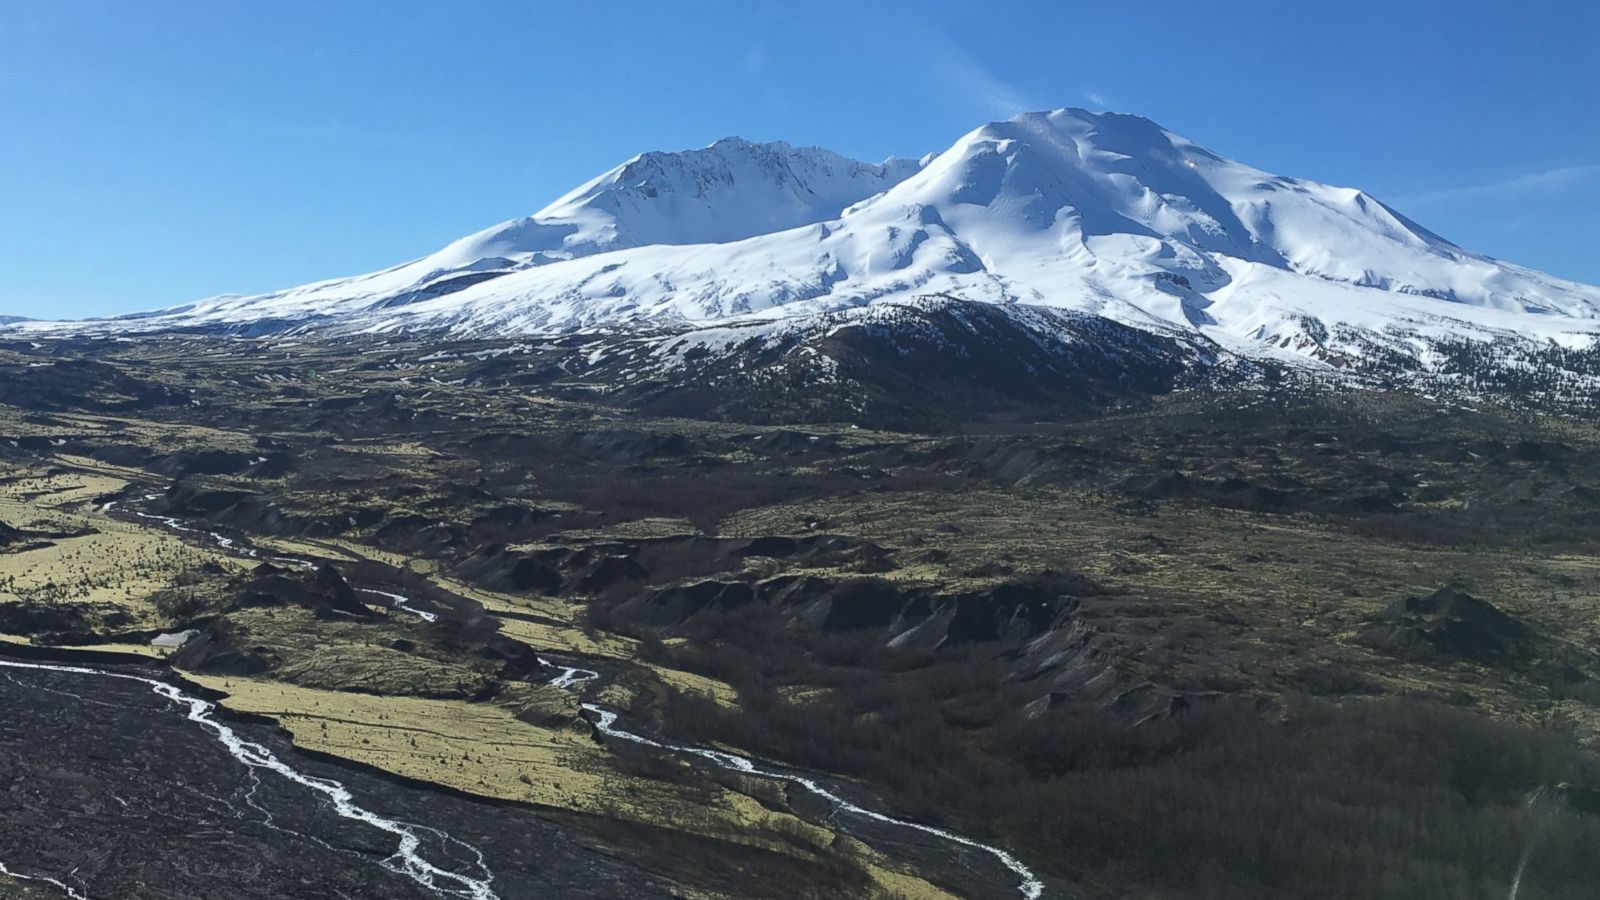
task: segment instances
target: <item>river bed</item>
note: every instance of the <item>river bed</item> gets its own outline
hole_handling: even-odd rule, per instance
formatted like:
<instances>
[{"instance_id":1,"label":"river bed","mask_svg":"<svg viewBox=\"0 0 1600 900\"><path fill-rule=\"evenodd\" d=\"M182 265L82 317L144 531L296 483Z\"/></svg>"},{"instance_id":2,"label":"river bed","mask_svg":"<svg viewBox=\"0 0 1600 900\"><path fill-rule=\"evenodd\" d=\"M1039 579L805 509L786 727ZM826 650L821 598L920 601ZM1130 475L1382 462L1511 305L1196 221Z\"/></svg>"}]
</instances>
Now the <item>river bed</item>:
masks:
<instances>
[{"instance_id":1,"label":"river bed","mask_svg":"<svg viewBox=\"0 0 1600 900\"><path fill-rule=\"evenodd\" d=\"M80 900L231 898L462 898L488 900L535 897L663 897L669 887L580 833L516 807L482 802L310 757L268 726L222 720L209 702L139 671L0 659L0 867L37 888Z\"/></svg>"}]
</instances>

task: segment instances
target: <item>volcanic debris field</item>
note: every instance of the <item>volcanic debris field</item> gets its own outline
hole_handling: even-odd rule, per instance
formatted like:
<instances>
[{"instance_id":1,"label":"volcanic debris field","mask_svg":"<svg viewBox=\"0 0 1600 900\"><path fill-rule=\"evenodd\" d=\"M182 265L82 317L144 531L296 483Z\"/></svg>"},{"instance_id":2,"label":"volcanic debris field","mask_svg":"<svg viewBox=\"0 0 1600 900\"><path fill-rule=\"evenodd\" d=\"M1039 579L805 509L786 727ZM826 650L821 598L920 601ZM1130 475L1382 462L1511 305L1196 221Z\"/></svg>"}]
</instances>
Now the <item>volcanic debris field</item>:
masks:
<instances>
[{"instance_id":1,"label":"volcanic debris field","mask_svg":"<svg viewBox=\"0 0 1600 900\"><path fill-rule=\"evenodd\" d=\"M1157 377L1049 400L900 390L889 364L858 355L845 383L660 381L590 361L579 341L169 337L10 343L0 349L0 893L29 898L349 897L1194 897L1581 898L1600 882L1600 566L1600 434L1586 417L1367 390L1331 392L1266 379L1192 386Z\"/></svg>"}]
</instances>

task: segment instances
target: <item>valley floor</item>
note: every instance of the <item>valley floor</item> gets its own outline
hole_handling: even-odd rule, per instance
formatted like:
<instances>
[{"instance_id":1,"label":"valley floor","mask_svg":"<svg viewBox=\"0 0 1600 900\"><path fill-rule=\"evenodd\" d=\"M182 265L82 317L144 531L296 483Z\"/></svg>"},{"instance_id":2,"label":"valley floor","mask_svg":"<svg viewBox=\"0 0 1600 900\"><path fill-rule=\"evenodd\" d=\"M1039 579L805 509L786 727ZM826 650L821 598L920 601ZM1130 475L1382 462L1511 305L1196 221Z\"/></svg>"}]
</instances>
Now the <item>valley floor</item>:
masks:
<instances>
[{"instance_id":1,"label":"valley floor","mask_svg":"<svg viewBox=\"0 0 1600 900\"><path fill-rule=\"evenodd\" d=\"M1368 393L1194 390L1050 417L922 431L674 414L631 393L550 388L559 353L505 363L482 346L173 339L0 347L0 694L10 712L0 724L0 892L25 897L536 897L1585 897L1598 877L1600 742L1600 434L1586 421Z\"/></svg>"}]
</instances>

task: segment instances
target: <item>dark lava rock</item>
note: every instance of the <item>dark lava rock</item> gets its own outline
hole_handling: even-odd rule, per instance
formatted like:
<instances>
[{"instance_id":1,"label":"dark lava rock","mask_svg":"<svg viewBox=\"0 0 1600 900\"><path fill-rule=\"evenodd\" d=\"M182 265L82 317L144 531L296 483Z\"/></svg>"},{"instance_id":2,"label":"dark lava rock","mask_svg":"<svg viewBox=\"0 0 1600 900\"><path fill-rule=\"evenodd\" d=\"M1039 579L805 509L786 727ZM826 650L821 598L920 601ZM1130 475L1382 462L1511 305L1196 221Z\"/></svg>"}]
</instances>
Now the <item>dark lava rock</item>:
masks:
<instances>
[{"instance_id":1,"label":"dark lava rock","mask_svg":"<svg viewBox=\"0 0 1600 900\"><path fill-rule=\"evenodd\" d=\"M661 626L679 623L706 609L732 610L746 605L754 600L754 590L748 583L707 580L665 588L646 596L629 601L623 605L629 619L655 626Z\"/></svg>"},{"instance_id":2,"label":"dark lava rock","mask_svg":"<svg viewBox=\"0 0 1600 900\"><path fill-rule=\"evenodd\" d=\"M703 613L731 611L755 602L771 608L796 627L818 634L881 630L886 640L913 630L918 633L917 645L932 649L981 642L1021 643L1063 625L1078 607L1078 598L1105 593L1105 588L1084 577L1046 571L1009 580L986 590L945 595L925 586L910 585L870 576L781 575L756 582L716 579L687 581L642 592L612 608L620 620L657 627L685 624Z\"/></svg>"},{"instance_id":3,"label":"dark lava rock","mask_svg":"<svg viewBox=\"0 0 1600 900\"><path fill-rule=\"evenodd\" d=\"M227 475L240 473L249 468L256 456L245 452L214 449L182 450L168 455L151 464L151 469L174 479L194 475Z\"/></svg>"},{"instance_id":4,"label":"dark lava rock","mask_svg":"<svg viewBox=\"0 0 1600 900\"><path fill-rule=\"evenodd\" d=\"M242 645L240 634L227 622L219 620L186 642L171 657L172 664L180 669L217 675L250 676L265 672L275 667L279 662L278 656L268 648L259 646L250 647Z\"/></svg>"},{"instance_id":5,"label":"dark lava rock","mask_svg":"<svg viewBox=\"0 0 1600 900\"><path fill-rule=\"evenodd\" d=\"M25 601L0 604L0 633L31 636L36 643L48 645L59 644L92 644L102 642L104 633L131 629L136 622L125 609L110 603L59 604Z\"/></svg>"},{"instance_id":6,"label":"dark lava rock","mask_svg":"<svg viewBox=\"0 0 1600 900\"><path fill-rule=\"evenodd\" d=\"M797 539L785 536L763 536L752 539L746 546L735 551L736 556L752 556L782 559L793 555L799 551L800 543Z\"/></svg>"},{"instance_id":7,"label":"dark lava rock","mask_svg":"<svg viewBox=\"0 0 1600 900\"><path fill-rule=\"evenodd\" d=\"M1445 587L1425 597L1408 597L1393 604L1373 617L1369 626L1359 634L1358 640L1365 645L1401 656L1435 654L1469 660L1488 665L1520 665L1539 655L1541 639L1529 625L1500 610L1492 604L1453 587Z\"/></svg>"},{"instance_id":8,"label":"dark lava rock","mask_svg":"<svg viewBox=\"0 0 1600 900\"><path fill-rule=\"evenodd\" d=\"M829 583L822 579L806 578L797 584L797 589L789 592L789 602L793 602L802 596L827 596L827 609L820 625L824 631L850 631L859 629L888 627L909 603L910 599L907 593L888 581L874 578L855 579ZM816 586L819 582L824 586L819 590Z\"/></svg>"},{"instance_id":9,"label":"dark lava rock","mask_svg":"<svg viewBox=\"0 0 1600 900\"><path fill-rule=\"evenodd\" d=\"M1158 476L1140 477L1131 477L1123 482L1122 489L1132 495L1146 499L1165 499L1192 496L1195 492L1195 488L1190 479L1180 472L1173 471Z\"/></svg>"},{"instance_id":10,"label":"dark lava rock","mask_svg":"<svg viewBox=\"0 0 1600 900\"><path fill-rule=\"evenodd\" d=\"M1079 605L1074 595L1080 596L1104 593L1104 588L1087 578L1048 571L1002 583L987 592L963 595L956 597L954 614L947 627L944 645L953 646L971 642L1006 641L1026 641L1053 628Z\"/></svg>"},{"instance_id":11,"label":"dark lava rock","mask_svg":"<svg viewBox=\"0 0 1600 900\"><path fill-rule=\"evenodd\" d=\"M310 609L320 617L341 614L363 617L376 615L357 598L354 590L334 568L323 564L311 575L291 571L265 562L253 570L246 581L238 587L240 601L246 605L271 606L294 604Z\"/></svg>"},{"instance_id":12,"label":"dark lava rock","mask_svg":"<svg viewBox=\"0 0 1600 900\"><path fill-rule=\"evenodd\" d=\"M85 359L63 359L41 365L25 364L0 365L0 393L8 405L29 410L51 411L71 409L87 409L105 411L123 411L177 403L188 399L181 393L130 375L124 368Z\"/></svg>"},{"instance_id":13,"label":"dark lava rock","mask_svg":"<svg viewBox=\"0 0 1600 900\"><path fill-rule=\"evenodd\" d=\"M79 674L6 669L0 689L0 842L7 866L18 872L70 874L79 896L149 900L329 900L333 898L436 900L446 893L423 886L390 863L399 837L343 815L323 795L265 768L248 768L215 737L143 682ZM239 737L301 775L341 784L356 805L415 823L429 861L462 872L475 863L492 874L494 894L502 898L550 897L619 900L681 896L669 882L709 881L707 894L754 897L759 877L786 882L802 877L796 869L699 880L691 865L742 874L759 859L736 851L705 862L697 844L679 840L631 841L630 863L606 835L517 804L488 802L304 753L278 727L236 717L228 723ZM7 898L65 896L58 890L23 892L9 884L0 891ZM146 678L153 670L118 669Z\"/></svg>"},{"instance_id":14,"label":"dark lava rock","mask_svg":"<svg viewBox=\"0 0 1600 900\"><path fill-rule=\"evenodd\" d=\"M0 522L0 550L15 552L49 546L54 539L87 535L97 533L96 529L87 526L63 531L42 531L19 529Z\"/></svg>"},{"instance_id":15,"label":"dark lava rock","mask_svg":"<svg viewBox=\"0 0 1600 900\"><path fill-rule=\"evenodd\" d=\"M6 548L30 542L28 533L10 526L0 521L0 548Z\"/></svg>"},{"instance_id":16,"label":"dark lava rock","mask_svg":"<svg viewBox=\"0 0 1600 900\"><path fill-rule=\"evenodd\" d=\"M353 615L364 616L374 615L371 611L357 599L354 590L342 576L332 566L322 565L316 571L314 585L318 590L319 595L331 609Z\"/></svg>"},{"instance_id":17,"label":"dark lava rock","mask_svg":"<svg viewBox=\"0 0 1600 900\"><path fill-rule=\"evenodd\" d=\"M1523 439L1496 456L1501 461L1512 460L1522 462L1544 462L1563 461L1571 459L1577 452L1572 446L1559 442Z\"/></svg>"},{"instance_id":18,"label":"dark lava rock","mask_svg":"<svg viewBox=\"0 0 1600 900\"><path fill-rule=\"evenodd\" d=\"M1313 696L1365 695L1382 694L1382 686L1361 674L1342 666L1326 663L1314 663L1300 667L1290 677L1295 688Z\"/></svg>"},{"instance_id":19,"label":"dark lava rock","mask_svg":"<svg viewBox=\"0 0 1600 900\"><path fill-rule=\"evenodd\" d=\"M527 557L518 560L511 568L508 576L511 586L519 591L538 591L542 593L552 593L559 590L564 580L562 573L553 566L533 557Z\"/></svg>"},{"instance_id":20,"label":"dark lava rock","mask_svg":"<svg viewBox=\"0 0 1600 900\"><path fill-rule=\"evenodd\" d=\"M577 583L578 590L587 593L596 593L619 583L643 583L648 577L648 572L628 555L609 555L601 558L590 565Z\"/></svg>"},{"instance_id":21,"label":"dark lava rock","mask_svg":"<svg viewBox=\"0 0 1600 900\"><path fill-rule=\"evenodd\" d=\"M654 459L684 457L694 449L682 435L670 433L660 433L627 429L599 429L571 433L565 442L565 449L586 459L626 463L642 462Z\"/></svg>"},{"instance_id":22,"label":"dark lava rock","mask_svg":"<svg viewBox=\"0 0 1600 900\"><path fill-rule=\"evenodd\" d=\"M221 512L259 495L245 491L203 488L185 481L178 481L165 493L165 511L174 515L203 517Z\"/></svg>"},{"instance_id":23,"label":"dark lava rock","mask_svg":"<svg viewBox=\"0 0 1600 900\"><path fill-rule=\"evenodd\" d=\"M581 594L596 595L689 578L703 579L724 573L742 572L750 559L780 559L793 565L842 568L861 573L878 573L896 568L887 551L875 544L846 536L823 534L797 537L778 536L749 539L704 537L691 535L629 539L574 546L557 546L517 551L502 543L486 545L457 568L457 573L490 589L558 595Z\"/></svg>"},{"instance_id":24,"label":"dark lava rock","mask_svg":"<svg viewBox=\"0 0 1600 900\"><path fill-rule=\"evenodd\" d=\"M474 527L497 526L507 528L515 528L549 519L552 515L551 511L522 504L500 504L484 511L475 518L472 523Z\"/></svg>"},{"instance_id":25,"label":"dark lava rock","mask_svg":"<svg viewBox=\"0 0 1600 900\"><path fill-rule=\"evenodd\" d=\"M1577 812L1589 815L1600 815L1600 789L1583 785L1561 783L1553 786L1549 795Z\"/></svg>"}]
</instances>

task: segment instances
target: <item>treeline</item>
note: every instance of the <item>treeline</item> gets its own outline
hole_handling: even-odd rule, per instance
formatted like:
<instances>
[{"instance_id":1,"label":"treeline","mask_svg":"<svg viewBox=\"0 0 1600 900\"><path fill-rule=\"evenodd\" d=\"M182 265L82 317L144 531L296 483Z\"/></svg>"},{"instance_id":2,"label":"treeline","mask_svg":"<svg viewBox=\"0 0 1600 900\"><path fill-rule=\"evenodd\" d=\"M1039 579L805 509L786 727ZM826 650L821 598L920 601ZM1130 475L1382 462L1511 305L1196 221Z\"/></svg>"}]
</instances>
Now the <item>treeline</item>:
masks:
<instances>
[{"instance_id":1,"label":"treeline","mask_svg":"<svg viewBox=\"0 0 1600 900\"><path fill-rule=\"evenodd\" d=\"M791 764L861 780L903 815L956 828L1006 845L1040 868L1113 896L1248 898L1320 897L1503 898L1528 840L1539 839L1519 897L1589 898L1600 879L1600 818L1569 810L1529 811L1526 798L1539 787L1561 783L1600 785L1600 769L1565 736L1502 724L1474 713L1420 700L1291 698L1282 708L1262 709L1243 698L1224 699L1135 725L1118 713L1058 702L1035 717L1020 713L1020 705L1038 693L1004 678L1000 662L972 652L949 656L888 652L859 641L802 638L751 606L696 626L690 642L649 645L651 654L729 680L741 691L740 710L729 710L704 697L674 693L655 711L669 733L696 742L725 742Z\"/></svg>"}]
</instances>

